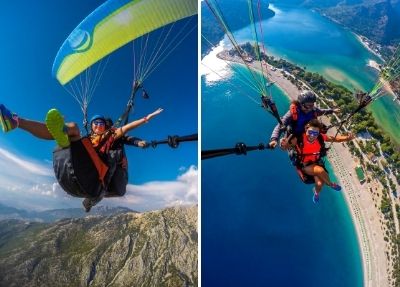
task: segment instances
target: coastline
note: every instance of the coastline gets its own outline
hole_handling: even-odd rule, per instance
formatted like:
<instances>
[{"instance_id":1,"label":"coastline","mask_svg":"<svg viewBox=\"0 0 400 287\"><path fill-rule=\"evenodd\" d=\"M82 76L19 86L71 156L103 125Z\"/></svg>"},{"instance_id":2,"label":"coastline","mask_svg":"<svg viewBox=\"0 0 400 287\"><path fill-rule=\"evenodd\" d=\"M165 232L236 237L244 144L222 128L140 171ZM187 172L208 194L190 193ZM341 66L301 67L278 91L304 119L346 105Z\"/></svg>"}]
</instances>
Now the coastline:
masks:
<instances>
[{"instance_id":1,"label":"coastline","mask_svg":"<svg viewBox=\"0 0 400 287\"><path fill-rule=\"evenodd\" d=\"M351 214L353 223L355 227L362 260L363 274L363 286L379 286L381 287L390 286L389 280L389 274L392 274L393 268L386 257L386 253L388 249L383 236L384 225L382 221L380 211L369 191L372 185L367 183L361 184L358 179L355 170L358 163L345 145L337 143L333 145L328 157L335 174L339 180L343 187L343 194ZM295 77L289 73L275 68L268 64L264 64L267 68L268 78L284 92L289 99L295 100L301 89L307 88L306 84L302 81L303 87L299 88L288 79ZM217 57L224 60L233 62L244 65L241 58L230 56L223 52L220 52ZM253 69L260 72L261 63L256 61L246 64ZM328 118L324 118L323 121L328 121ZM337 131L333 130L330 132L334 133ZM352 158L353 160L343 160Z\"/></svg>"},{"instance_id":2,"label":"coastline","mask_svg":"<svg viewBox=\"0 0 400 287\"><path fill-rule=\"evenodd\" d=\"M364 36L362 36L354 32L351 32L365 48L380 59L380 60L384 61L384 60L382 56L379 52L376 51L371 48L368 41L371 41Z\"/></svg>"}]
</instances>

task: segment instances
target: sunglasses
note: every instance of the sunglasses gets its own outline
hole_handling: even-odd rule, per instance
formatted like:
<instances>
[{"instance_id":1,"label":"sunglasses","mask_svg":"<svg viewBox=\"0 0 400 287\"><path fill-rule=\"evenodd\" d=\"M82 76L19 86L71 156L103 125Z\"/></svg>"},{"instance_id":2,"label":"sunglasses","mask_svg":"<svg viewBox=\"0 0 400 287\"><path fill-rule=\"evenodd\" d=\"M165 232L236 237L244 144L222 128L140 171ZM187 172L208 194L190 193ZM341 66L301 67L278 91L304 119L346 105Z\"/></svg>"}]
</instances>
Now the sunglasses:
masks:
<instances>
[{"instance_id":1,"label":"sunglasses","mask_svg":"<svg viewBox=\"0 0 400 287\"><path fill-rule=\"evenodd\" d=\"M320 132L318 131L311 130L307 130L307 134L311 136L316 137L318 136Z\"/></svg>"},{"instance_id":2,"label":"sunglasses","mask_svg":"<svg viewBox=\"0 0 400 287\"><path fill-rule=\"evenodd\" d=\"M307 110L310 110L314 108L314 105L307 105L303 104L302 107Z\"/></svg>"},{"instance_id":3,"label":"sunglasses","mask_svg":"<svg viewBox=\"0 0 400 287\"><path fill-rule=\"evenodd\" d=\"M96 126L105 126L105 122L101 121L94 121L92 124Z\"/></svg>"}]
</instances>

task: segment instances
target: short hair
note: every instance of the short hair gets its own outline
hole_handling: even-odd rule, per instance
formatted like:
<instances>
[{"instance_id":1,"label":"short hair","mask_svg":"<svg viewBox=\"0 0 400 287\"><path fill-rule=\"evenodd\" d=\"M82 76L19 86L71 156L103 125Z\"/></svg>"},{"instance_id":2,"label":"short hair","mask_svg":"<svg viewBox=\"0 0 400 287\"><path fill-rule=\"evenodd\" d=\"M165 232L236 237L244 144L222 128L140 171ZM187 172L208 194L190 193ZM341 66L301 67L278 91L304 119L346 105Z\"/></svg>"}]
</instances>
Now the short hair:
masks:
<instances>
[{"instance_id":1,"label":"short hair","mask_svg":"<svg viewBox=\"0 0 400 287\"><path fill-rule=\"evenodd\" d=\"M317 119L313 119L311 120L306 124L305 129L306 129L310 127L319 128L317 129L322 130L323 128L323 124Z\"/></svg>"}]
</instances>

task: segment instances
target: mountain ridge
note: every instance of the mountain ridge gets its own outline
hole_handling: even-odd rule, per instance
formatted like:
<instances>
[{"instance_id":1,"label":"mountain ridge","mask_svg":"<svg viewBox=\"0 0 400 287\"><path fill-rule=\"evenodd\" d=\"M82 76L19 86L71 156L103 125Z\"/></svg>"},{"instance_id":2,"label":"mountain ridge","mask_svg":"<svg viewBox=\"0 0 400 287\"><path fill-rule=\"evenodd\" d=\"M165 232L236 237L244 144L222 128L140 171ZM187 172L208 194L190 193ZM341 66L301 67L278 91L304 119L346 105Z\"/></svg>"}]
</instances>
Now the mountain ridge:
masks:
<instances>
[{"instance_id":1,"label":"mountain ridge","mask_svg":"<svg viewBox=\"0 0 400 287\"><path fill-rule=\"evenodd\" d=\"M197 271L197 206L189 207L175 207L162 210L142 213L127 212L110 216L96 216L83 218L65 219L52 223L27 222L15 220L6 220L0 221L0 286L141 286L196 286L198 278Z\"/></svg>"},{"instance_id":2,"label":"mountain ridge","mask_svg":"<svg viewBox=\"0 0 400 287\"><path fill-rule=\"evenodd\" d=\"M87 213L81 208L54 209L42 211L26 210L8 206L4 204L0 203L0 220L17 219L25 221L46 222L53 222L61 219L68 218L74 218L90 216L96 215L100 215L104 216L127 212L138 212L125 207L112 207L104 206L100 205L93 208L90 213Z\"/></svg>"}]
</instances>

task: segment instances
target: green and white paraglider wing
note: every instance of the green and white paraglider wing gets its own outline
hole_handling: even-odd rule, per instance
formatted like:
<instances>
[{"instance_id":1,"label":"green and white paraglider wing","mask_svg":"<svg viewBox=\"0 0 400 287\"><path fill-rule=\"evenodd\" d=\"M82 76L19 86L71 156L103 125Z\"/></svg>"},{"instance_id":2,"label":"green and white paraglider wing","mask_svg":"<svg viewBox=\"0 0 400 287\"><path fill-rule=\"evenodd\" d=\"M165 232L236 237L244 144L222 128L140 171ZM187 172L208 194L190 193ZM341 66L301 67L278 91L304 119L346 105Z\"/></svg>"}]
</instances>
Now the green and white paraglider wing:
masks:
<instances>
[{"instance_id":1,"label":"green and white paraglider wing","mask_svg":"<svg viewBox=\"0 0 400 287\"><path fill-rule=\"evenodd\" d=\"M89 67L117 49L135 39L166 25L196 14L198 5L196 0L109 0L99 7L80 23L76 29L69 36L61 47L56 57L53 67L53 74L63 86Z\"/></svg>"},{"instance_id":2,"label":"green and white paraglider wing","mask_svg":"<svg viewBox=\"0 0 400 287\"><path fill-rule=\"evenodd\" d=\"M384 95L391 95L396 96L400 91L400 43L396 49L392 57L391 58L382 69L377 82L369 94L374 98L378 98Z\"/></svg>"}]
</instances>

